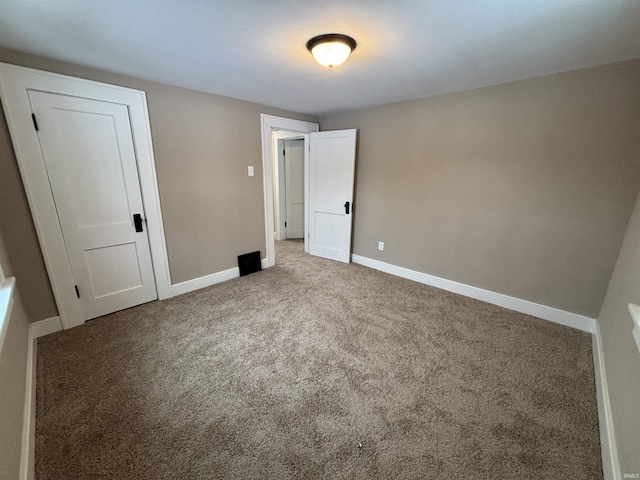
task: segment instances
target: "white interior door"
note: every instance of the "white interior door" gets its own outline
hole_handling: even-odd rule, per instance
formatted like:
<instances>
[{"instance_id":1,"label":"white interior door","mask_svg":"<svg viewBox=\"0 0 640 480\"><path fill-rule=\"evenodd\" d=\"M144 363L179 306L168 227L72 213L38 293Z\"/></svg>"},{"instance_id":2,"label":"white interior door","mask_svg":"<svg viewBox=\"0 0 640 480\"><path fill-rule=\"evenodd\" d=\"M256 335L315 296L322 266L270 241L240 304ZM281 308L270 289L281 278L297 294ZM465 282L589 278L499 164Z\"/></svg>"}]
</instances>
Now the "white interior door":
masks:
<instances>
[{"instance_id":1,"label":"white interior door","mask_svg":"<svg viewBox=\"0 0 640 480\"><path fill-rule=\"evenodd\" d=\"M309 186L309 254L349 263L351 251L353 189L354 185L356 129L310 133Z\"/></svg>"},{"instance_id":2,"label":"white interior door","mask_svg":"<svg viewBox=\"0 0 640 480\"><path fill-rule=\"evenodd\" d=\"M286 179L285 156L285 140L281 139L277 139L277 163L274 163L274 179L278 180L274 184L274 197L275 229L275 236L276 240L286 240ZM274 140L276 140L275 135L274 131Z\"/></svg>"},{"instance_id":3,"label":"white interior door","mask_svg":"<svg viewBox=\"0 0 640 480\"><path fill-rule=\"evenodd\" d=\"M285 140L285 167L286 187L285 191L286 217L286 238L291 239L304 238L304 139L295 139L293 140Z\"/></svg>"},{"instance_id":4,"label":"white interior door","mask_svg":"<svg viewBox=\"0 0 640 480\"><path fill-rule=\"evenodd\" d=\"M29 91L29 97L38 128L38 135L74 279L85 320L93 318L156 299L157 293L149 246L128 106L102 101L34 91ZM140 215L141 221L136 223L134 215Z\"/></svg>"}]
</instances>

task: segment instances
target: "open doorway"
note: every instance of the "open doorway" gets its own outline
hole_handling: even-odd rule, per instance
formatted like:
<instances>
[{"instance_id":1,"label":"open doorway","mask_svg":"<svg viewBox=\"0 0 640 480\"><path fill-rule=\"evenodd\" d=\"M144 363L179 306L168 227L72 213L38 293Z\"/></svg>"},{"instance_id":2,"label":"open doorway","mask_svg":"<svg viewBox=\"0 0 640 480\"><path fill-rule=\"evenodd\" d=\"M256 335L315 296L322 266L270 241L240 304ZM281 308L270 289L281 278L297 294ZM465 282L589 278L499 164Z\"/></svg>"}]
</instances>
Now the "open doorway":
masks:
<instances>
[{"instance_id":1,"label":"open doorway","mask_svg":"<svg viewBox=\"0 0 640 480\"><path fill-rule=\"evenodd\" d=\"M283 255L293 246L296 250L304 248L306 211L305 196L305 149L308 150L307 141L300 133L288 131L275 131L272 133L273 145L275 150L272 154L274 191L274 231L276 264L280 261L278 257ZM297 244L285 246L283 242Z\"/></svg>"},{"instance_id":2,"label":"open doorway","mask_svg":"<svg viewBox=\"0 0 640 480\"><path fill-rule=\"evenodd\" d=\"M304 252L317 256L346 263L351 262L351 249L355 169L355 160L357 131L353 129L319 132L316 124L262 114L263 161L265 206L266 267L275 266L275 243L278 227L282 235L282 225L276 226L276 216L274 192L278 174L274 174L274 163L277 163L278 153L279 132L284 132L283 138L292 135L303 138L303 154L304 198L302 214L304 233ZM277 215L282 215L280 208Z\"/></svg>"},{"instance_id":3,"label":"open doorway","mask_svg":"<svg viewBox=\"0 0 640 480\"><path fill-rule=\"evenodd\" d=\"M304 136L295 132L277 131L272 133L275 150L273 157L274 203L274 224L275 228L274 235L276 241L291 239L304 239L305 205L304 190L304 151L306 142Z\"/></svg>"},{"instance_id":4,"label":"open doorway","mask_svg":"<svg viewBox=\"0 0 640 480\"><path fill-rule=\"evenodd\" d=\"M300 217L300 208L302 208L301 216L303 232L303 240L307 238L307 231L308 227L304 221L307 216L308 196L308 176L304 174L308 166L308 144L309 140L308 133L319 131L318 123L307 122L262 114L261 119L262 123L263 157L265 216L266 258L268 267L275 265L275 244L276 238L283 238L287 233L284 229L284 221L289 222L286 215L286 199L281 202L280 173L284 174L284 189L286 193L286 166L279 169L279 152L283 151L279 145L280 141L297 139L302 141L302 152L303 157L302 172L298 171L304 178L302 189L303 202L294 202L302 205L292 206L297 209Z\"/></svg>"}]
</instances>

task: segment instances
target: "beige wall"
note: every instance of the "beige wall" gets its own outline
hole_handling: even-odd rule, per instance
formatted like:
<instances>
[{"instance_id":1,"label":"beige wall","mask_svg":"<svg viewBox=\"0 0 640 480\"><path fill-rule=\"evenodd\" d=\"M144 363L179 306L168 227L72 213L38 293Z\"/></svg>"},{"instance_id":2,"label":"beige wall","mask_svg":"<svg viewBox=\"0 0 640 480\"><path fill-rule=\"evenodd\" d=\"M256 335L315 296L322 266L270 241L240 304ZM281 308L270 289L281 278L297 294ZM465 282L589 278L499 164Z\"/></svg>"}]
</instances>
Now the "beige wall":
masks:
<instances>
[{"instance_id":1,"label":"beige wall","mask_svg":"<svg viewBox=\"0 0 640 480\"><path fill-rule=\"evenodd\" d=\"M7 253L15 267L13 273L20 281L22 291L31 319L38 320L58 315L57 310L49 283L40 249L15 158L3 111L0 108L0 230L5 232L4 237Z\"/></svg>"},{"instance_id":2,"label":"beige wall","mask_svg":"<svg viewBox=\"0 0 640 480\"><path fill-rule=\"evenodd\" d=\"M358 128L359 134L354 240L354 253L437 276L592 317L598 315L640 184L640 61L636 60L431 98L382 106L321 118L321 129ZM385 252L377 251L377 241L385 241Z\"/></svg>"},{"instance_id":3,"label":"beige wall","mask_svg":"<svg viewBox=\"0 0 640 480\"><path fill-rule=\"evenodd\" d=\"M14 304L7 328L4 341L0 346L0 479L19 479L21 454L27 367L28 339L28 321L18 295L14 294ZM4 246L0 235L0 264L5 274L10 273Z\"/></svg>"},{"instance_id":4,"label":"beige wall","mask_svg":"<svg viewBox=\"0 0 640 480\"><path fill-rule=\"evenodd\" d=\"M174 284L237 266L237 255L257 250L265 254L260 112L316 122L316 118L241 101L77 66L0 48L0 61L143 90L147 95L171 275ZM0 207L0 227L5 233L5 242L30 318L34 321L57 315L56 309L5 124L0 119ZM247 177L247 165L255 166L255 177Z\"/></svg>"},{"instance_id":5,"label":"beige wall","mask_svg":"<svg viewBox=\"0 0 640 480\"><path fill-rule=\"evenodd\" d=\"M0 464L0 479L18 479L19 475L22 440L25 398L27 363L28 341L28 321L20 301L16 298L8 326L4 343L0 356L0 410Z\"/></svg>"},{"instance_id":6,"label":"beige wall","mask_svg":"<svg viewBox=\"0 0 640 480\"><path fill-rule=\"evenodd\" d=\"M634 210L614 272L610 282L599 319L604 359L620 464L622 473L640 473L640 354L632 336L633 322L627 307L630 302L640 305L640 196Z\"/></svg>"}]
</instances>

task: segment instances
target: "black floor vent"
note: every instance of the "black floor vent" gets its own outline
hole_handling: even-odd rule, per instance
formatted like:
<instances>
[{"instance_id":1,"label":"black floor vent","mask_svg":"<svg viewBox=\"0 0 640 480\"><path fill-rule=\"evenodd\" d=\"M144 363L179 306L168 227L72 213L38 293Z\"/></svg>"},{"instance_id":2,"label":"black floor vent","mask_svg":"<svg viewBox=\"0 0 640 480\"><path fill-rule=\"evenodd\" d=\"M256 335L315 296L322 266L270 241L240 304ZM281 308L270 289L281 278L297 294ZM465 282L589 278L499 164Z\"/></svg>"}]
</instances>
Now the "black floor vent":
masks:
<instances>
[{"instance_id":1,"label":"black floor vent","mask_svg":"<svg viewBox=\"0 0 640 480\"><path fill-rule=\"evenodd\" d=\"M241 255L238 256L238 263L240 274L240 276L244 276L254 272L261 271L261 262L260 251L253 252Z\"/></svg>"}]
</instances>

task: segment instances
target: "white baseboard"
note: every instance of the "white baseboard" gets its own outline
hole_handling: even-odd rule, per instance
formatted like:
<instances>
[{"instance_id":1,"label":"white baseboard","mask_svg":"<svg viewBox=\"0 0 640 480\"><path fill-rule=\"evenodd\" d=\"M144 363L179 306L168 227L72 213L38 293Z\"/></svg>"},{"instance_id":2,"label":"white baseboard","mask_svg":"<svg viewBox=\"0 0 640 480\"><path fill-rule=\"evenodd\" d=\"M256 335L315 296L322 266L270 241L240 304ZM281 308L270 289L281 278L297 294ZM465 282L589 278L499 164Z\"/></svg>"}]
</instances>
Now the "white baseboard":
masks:
<instances>
[{"instance_id":1,"label":"white baseboard","mask_svg":"<svg viewBox=\"0 0 640 480\"><path fill-rule=\"evenodd\" d=\"M37 356L37 338L63 330L60 317L57 316L38 321L29 325L29 343L27 357L26 382L21 455L20 480L33 480L35 473L35 432L36 410L36 378Z\"/></svg>"},{"instance_id":2,"label":"white baseboard","mask_svg":"<svg viewBox=\"0 0 640 480\"><path fill-rule=\"evenodd\" d=\"M34 338L38 338L43 336L63 330L60 316L56 316L35 322L30 325L30 328Z\"/></svg>"},{"instance_id":3,"label":"white baseboard","mask_svg":"<svg viewBox=\"0 0 640 480\"><path fill-rule=\"evenodd\" d=\"M620 480L620 468L617 453L617 449L614 431L613 422L603 355L602 354L603 349L599 324L597 323L595 332L592 337L594 366L598 411L601 450L604 478L606 480Z\"/></svg>"},{"instance_id":4,"label":"white baseboard","mask_svg":"<svg viewBox=\"0 0 640 480\"><path fill-rule=\"evenodd\" d=\"M172 292L173 296L181 295L186 293L239 277L239 267L235 267L230 269L219 272L194 279L172 285ZM268 268L267 259L261 259L261 264L262 268Z\"/></svg>"},{"instance_id":5,"label":"white baseboard","mask_svg":"<svg viewBox=\"0 0 640 480\"><path fill-rule=\"evenodd\" d=\"M593 334L596 332L596 319L573 313L487 290L434 276L354 254L351 259L355 263L411 280L462 295L506 308L577 329Z\"/></svg>"},{"instance_id":6,"label":"white baseboard","mask_svg":"<svg viewBox=\"0 0 640 480\"><path fill-rule=\"evenodd\" d=\"M20 474L20 480L32 480L35 475L35 431L36 409L36 377L37 355L37 342L34 334L35 330L33 324L29 328L29 343L27 357L26 382L22 440Z\"/></svg>"}]
</instances>

